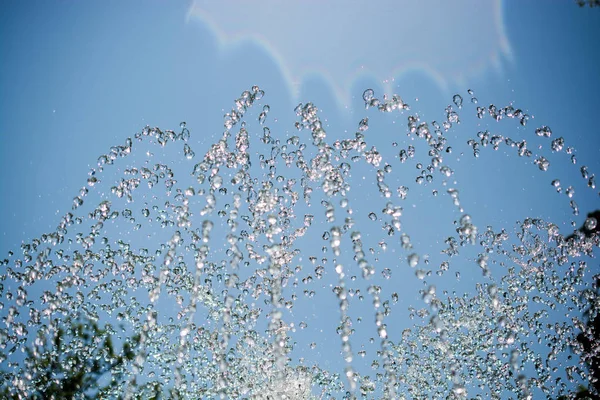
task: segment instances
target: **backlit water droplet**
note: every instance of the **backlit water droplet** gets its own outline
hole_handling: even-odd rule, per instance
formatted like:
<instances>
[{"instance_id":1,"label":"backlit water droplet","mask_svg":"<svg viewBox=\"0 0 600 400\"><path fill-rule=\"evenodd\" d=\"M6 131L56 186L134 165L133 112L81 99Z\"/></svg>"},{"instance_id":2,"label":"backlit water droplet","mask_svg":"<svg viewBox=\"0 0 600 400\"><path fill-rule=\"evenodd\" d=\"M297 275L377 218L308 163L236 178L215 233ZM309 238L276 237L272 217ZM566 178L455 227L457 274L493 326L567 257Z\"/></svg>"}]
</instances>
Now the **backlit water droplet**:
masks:
<instances>
[{"instance_id":1,"label":"backlit water droplet","mask_svg":"<svg viewBox=\"0 0 600 400\"><path fill-rule=\"evenodd\" d=\"M463 101L462 96L458 95L460 94L455 94L453 97L453 102L459 109L462 108L462 103Z\"/></svg>"},{"instance_id":2,"label":"backlit water droplet","mask_svg":"<svg viewBox=\"0 0 600 400\"><path fill-rule=\"evenodd\" d=\"M587 230L592 231L597 228L597 222L596 218L592 217L588 217L585 221L585 223L584 225Z\"/></svg>"}]
</instances>

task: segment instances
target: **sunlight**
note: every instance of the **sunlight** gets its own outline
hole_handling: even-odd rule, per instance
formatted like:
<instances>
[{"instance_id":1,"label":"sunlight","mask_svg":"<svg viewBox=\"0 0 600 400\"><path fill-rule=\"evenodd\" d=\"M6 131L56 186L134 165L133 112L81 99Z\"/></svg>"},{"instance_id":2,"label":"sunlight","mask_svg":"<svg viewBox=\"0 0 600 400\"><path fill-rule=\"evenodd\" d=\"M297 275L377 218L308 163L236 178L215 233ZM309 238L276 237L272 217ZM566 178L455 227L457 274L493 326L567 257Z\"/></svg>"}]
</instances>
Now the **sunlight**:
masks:
<instances>
[{"instance_id":1,"label":"sunlight","mask_svg":"<svg viewBox=\"0 0 600 400\"><path fill-rule=\"evenodd\" d=\"M188 12L187 22L197 21L206 25L214 32L222 50L249 41L257 43L269 53L280 67L295 101L302 83L308 75L318 75L330 83L340 104L347 104L350 96L349 89L356 80L362 77L378 77L383 88L388 93L396 89L393 84L402 74L417 70L428 76L444 91L450 86L463 85L467 78L477 76L492 70L501 71L503 60L512 61L511 47L505 31L501 0L478 2L463 0L455 2L437 1L435 6L417 1L397 2L386 0L374 3L366 2L360 7L348 7L345 1L336 0L325 3L313 1L286 1L266 0L260 8L250 2L240 1L229 3L194 0Z\"/></svg>"}]
</instances>

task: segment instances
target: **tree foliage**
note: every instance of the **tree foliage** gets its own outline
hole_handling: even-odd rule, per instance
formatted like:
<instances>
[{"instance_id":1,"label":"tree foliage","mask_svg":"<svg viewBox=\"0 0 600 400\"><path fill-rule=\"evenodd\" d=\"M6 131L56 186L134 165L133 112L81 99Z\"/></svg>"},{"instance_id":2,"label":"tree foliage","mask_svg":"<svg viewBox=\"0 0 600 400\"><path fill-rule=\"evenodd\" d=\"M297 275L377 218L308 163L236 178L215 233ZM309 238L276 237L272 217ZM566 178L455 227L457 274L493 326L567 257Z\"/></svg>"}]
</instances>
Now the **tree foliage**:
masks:
<instances>
[{"instance_id":1,"label":"tree foliage","mask_svg":"<svg viewBox=\"0 0 600 400\"><path fill-rule=\"evenodd\" d=\"M592 7L596 7L600 6L600 0L576 0L577 4L581 7L587 6Z\"/></svg>"},{"instance_id":2,"label":"tree foliage","mask_svg":"<svg viewBox=\"0 0 600 400\"><path fill-rule=\"evenodd\" d=\"M600 279L596 281L596 292L594 298L595 301L591 301L590 307L586 314L587 322L582 332L578 334L577 339L579 349L583 362L587 365L589 372L589 388L582 390L578 393L577 399L596 398L600 395L600 352L597 347L600 342L600 316L597 301L600 296Z\"/></svg>"},{"instance_id":3,"label":"tree foliage","mask_svg":"<svg viewBox=\"0 0 600 400\"><path fill-rule=\"evenodd\" d=\"M96 322L80 317L67 326L56 329L52 335L38 334L33 346L29 347L24 362L29 372L26 377L15 377L3 372L0 398L13 399L90 399L104 397L124 378L128 362L134 359L140 340L139 334L125 341L119 354L115 352L110 326L100 327ZM21 393L17 380L24 378L31 382L35 390L28 393Z\"/></svg>"}]
</instances>

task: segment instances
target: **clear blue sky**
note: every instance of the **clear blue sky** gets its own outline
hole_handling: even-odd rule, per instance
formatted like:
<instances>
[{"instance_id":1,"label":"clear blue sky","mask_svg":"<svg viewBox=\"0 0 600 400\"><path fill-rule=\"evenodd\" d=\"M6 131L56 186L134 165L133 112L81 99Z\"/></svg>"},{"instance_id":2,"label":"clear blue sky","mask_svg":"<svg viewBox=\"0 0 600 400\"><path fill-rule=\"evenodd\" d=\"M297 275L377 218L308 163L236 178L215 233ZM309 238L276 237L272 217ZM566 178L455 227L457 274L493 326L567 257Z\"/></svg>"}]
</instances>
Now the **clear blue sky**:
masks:
<instances>
[{"instance_id":1,"label":"clear blue sky","mask_svg":"<svg viewBox=\"0 0 600 400\"><path fill-rule=\"evenodd\" d=\"M456 183L463 207L482 232L488 224L511 231L516 221L530 216L554 221L565 235L571 232L571 219L580 227L587 212L600 208L598 189L589 190L578 169L584 164L592 174L600 170L600 139L597 120L600 88L600 9L579 8L574 2L490 1L488 7L472 0L447 9L441 0L425 7L409 1L404 8L389 0L376 9L354 1L343 14L337 1L329 8L310 1L306 7L268 5L249 10L241 4L177 1L87 1L83 2L5 1L0 7L0 188L0 254L17 249L21 243L55 228L101 155L148 125L177 130L181 121L187 121L197 161L221 135L224 115L242 91L256 84L267 92L263 102L270 105L271 131L283 140L295 135L293 110L297 103L311 101L318 106L331 139L353 136L359 120L369 116L368 143L393 159L400 149L413 143L426 161L426 147L406 138L406 117L417 112L424 121L442 120L455 92L463 95L462 123L447 133ZM444 238L454 233L453 221L461 217L440 184L415 185L415 161L401 166L395 158L393 165L399 180L391 189L404 182L412 189L401 219L419 254L431 256L431 270L436 271ZM336 280L331 270L328 281L316 284L317 300L299 304L292 319L314 318L315 322L295 337L301 355L316 336L322 342L318 350L305 356L335 370L342 365L334 323L339 317L336 300L327 285ZM369 227L368 211L380 213L385 203L374 185L375 171L357 166L351 199L366 243L375 246L383 231ZM388 280L377 277L387 297L394 290L404 295L393 322L387 322L395 336L412 322L406 318L406 306L423 307L417 291L422 284L405 265ZM548 172L540 171L531 158L518 158L516 149L483 147L477 160L465 142L484 129L520 140L525 139L535 155L544 154L551 162ZM430 278L441 289L469 291L482 279L473 259L479 250L465 252L461 262L441 278ZM514 105L532 116L525 128L514 121L478 121L466 89L473 89L481 107ZM363 108L362 92L372 87L379 98L388 91L399 94L412 110L390 117ZM549 152L549 140L535 136L535 127L551 126L554 138L561 136L576 150L577 165L572 165L568 156ZM554 178L574 187L580 216L572 217L568 198L549 185ZM366 292L364 305L357 303L356 314L364 313L372 329L373 312ZM307 238L302 244L318 255L323 244L319 236ZM192 164L183 164L179 147L172 152L175 164L190 169ZM398 261L388 253L379 264ZM362 335L354 339L354 351L359 351ZM460 283L455 280L456 271L463 271ZM352 263L350 245L345 263ZM433 189L441 191L439 197L430 196ZM297 18L282 19L291 13Z\"/></svg>"},{"instance_id":2,"label":"clear blue sky","mask_svg":"<svg viewBox=\"0 0 600 400\"><path fill-rule=\"evenodd\" d=\"M2 199L2 246L13 247L35 232L39 233L55 224L55 212L67 206L98 155L145 125L175 128L182 119L204 134L219 132L222 112L240 92L256 82L263 86L282 118L289 115L294 105L277 64L264 47L251 43L220 49L212 32L200 23L186 21L189 2L81 2L5 2L2 17L2 56L0 128L6 144L2 148L2 181L7 193ZM472 88L484 104L515 102L537 118L530 122L549 125L581 153L580 159L593 170L598 141L594 133L595 97L600 85L596 72L598 10L575 7L569 2L556 2L542 6L533 2L515 3L503 2L502 12L513 61L501 60L500 72L491 68L466 79L465 85L451 85L450 94ZM414 97L420 98L417 109L431 119L439 118L451 96L441 92L427 75L416 70L398 78L395 91L415 107ZM334 108L334 95L323 78L309 76L303 84L301 100L314 102L325 111L329 120L341 118L345 111ZM366 87L382 88L378 79L366 77L351 86L353 110L362 108L360 95ZM458 55L470 44L439 37L431 42L447 42ZM386 44L385 51L401 53L405 37ZM350 129L356 118L347 118L345 128ZM471 32L470 36L474 41L479 33Z\"/></svg>"}]
</instances>

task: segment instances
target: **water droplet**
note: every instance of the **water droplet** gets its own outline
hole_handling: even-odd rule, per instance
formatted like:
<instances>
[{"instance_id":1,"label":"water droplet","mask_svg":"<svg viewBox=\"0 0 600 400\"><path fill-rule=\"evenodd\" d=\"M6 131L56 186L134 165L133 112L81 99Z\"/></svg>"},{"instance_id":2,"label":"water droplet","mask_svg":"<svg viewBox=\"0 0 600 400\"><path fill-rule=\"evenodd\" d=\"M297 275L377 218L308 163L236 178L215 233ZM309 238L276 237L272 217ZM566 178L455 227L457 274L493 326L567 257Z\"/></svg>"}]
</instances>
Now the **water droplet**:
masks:
<instances>
[{"instance_id":1,"label":"water droplet","mask_svg":"<svg viewBox=\"0 0 600 400\"><path fill-rule=\"evenodd\" d=\"M597 220L593 217L588 217L585 221L585 225L584 223L585 229L587 229L588 231L592 231L596 229L597 225Z\"/></svg>"},{"instance_id":2,"label":"water droplet","mask_svg":"<svg viewBox=\"0 0 600 400\"><path fill-rule=\"evenodd\" d=\"M540 170L545 171L547 171L549 167L550 163L549 162L545 157L541 156L535 160L535 162L538 166Z\"/></svg>"},{"instance_id":3,"label":"water droplet","mask_svg":"<svg viewBox=\"0 0 600 400\"><path fill-rule=\"evenodd\" d=\"M192 150L190 146L186 143L185 145L184 143L184 154L187 159L191 159L194 158L195 154Z\"/></svg>"},{"instance_id":4,"label":"water droplet","mask_svg":"<svg viewBox=\"0 0 600 400\"><path fill-rule=\"evenodd\" d=\"M547 126L542 126L539 128L537 128L535 132L537 136L544 137L549 137L553 134L552 133L551 129Z\"/></svg>"},{"instance_id":5,"label":"water droplet","mask_svg":"<svg viewBox=\"0 0 600 400\"><path fill-rule=\"evenodd\" d=\"M366 131L369 128L368 123L368 118L366 117L359 122L358 130L361 132L362 132Z\"/></svg>"},{"instance_id":6,"label":"water droplet","mask_svg":"<svg viewBox=\"0 0 600 400\"><path fill-rule=\"evenodd\" d=\"M416 267L419 261L419 256L415 253L413 253L409 255L407 259L409 266L412 268Z\"/></svg>"},{"instance_id":7,"label":"water droplet","mask_svg":"<svg viewBox=\"0 0 600 400\"><path fill-rule=\"evenodd\" d=\"M453 97L453 102L459 109L462 108L463 99L461 98L463 97L458 94L455 94Z\"/></svg>"}]
</instances>

